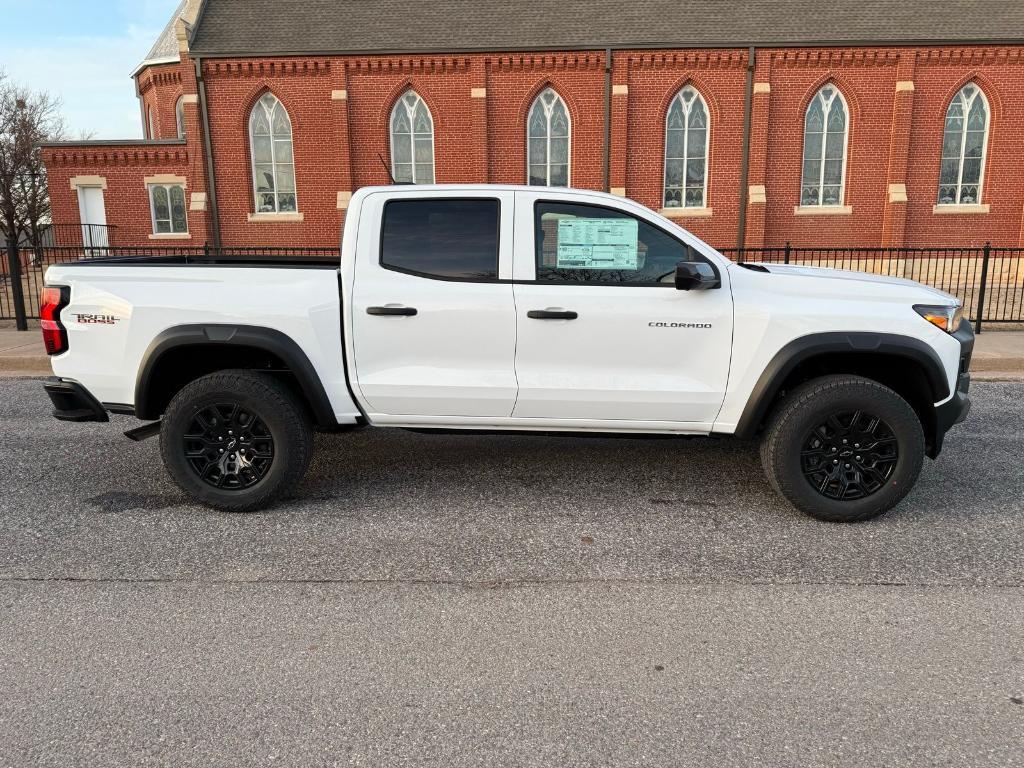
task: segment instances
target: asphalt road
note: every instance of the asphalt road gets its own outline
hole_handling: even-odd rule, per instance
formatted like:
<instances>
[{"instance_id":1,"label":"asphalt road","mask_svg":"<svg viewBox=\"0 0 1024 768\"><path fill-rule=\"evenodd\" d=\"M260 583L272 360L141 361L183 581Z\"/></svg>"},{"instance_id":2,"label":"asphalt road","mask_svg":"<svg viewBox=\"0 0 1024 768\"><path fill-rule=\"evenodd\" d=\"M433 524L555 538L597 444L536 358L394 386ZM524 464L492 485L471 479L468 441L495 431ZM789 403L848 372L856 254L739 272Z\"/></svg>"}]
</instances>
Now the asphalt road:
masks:
<instances>
[{"instance_id":1,"label":"asphalt road","mask_svg":"<svg viewBox=\"0 0 1024 768\"><path fill-rule=\"evenodd\" d=\"M1024 727L1024 384L977 384L971 420L951 434L942 459L927 463L918 488L889 517L852 527L820 524L785 507L766 487L753 445L721 441L416 435L382 430L319 438L316 460L299 496L257 516L226 516L189 504L164 475L155 440L136 446L119 434L134 424L66 425L52 421L39 382L6 380L0 388L0 766L428 765L433 766L1006 766L1020 763Z\"/></svg>"}]
</instances>

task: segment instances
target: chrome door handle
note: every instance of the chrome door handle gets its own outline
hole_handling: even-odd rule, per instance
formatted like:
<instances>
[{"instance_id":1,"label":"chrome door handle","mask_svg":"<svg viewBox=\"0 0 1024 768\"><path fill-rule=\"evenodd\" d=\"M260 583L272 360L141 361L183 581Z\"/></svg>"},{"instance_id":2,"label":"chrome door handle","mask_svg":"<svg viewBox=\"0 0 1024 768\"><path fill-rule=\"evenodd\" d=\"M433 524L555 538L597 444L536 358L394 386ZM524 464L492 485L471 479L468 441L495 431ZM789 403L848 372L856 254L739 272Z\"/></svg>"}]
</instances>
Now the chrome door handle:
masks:
<instances>
[{"instance_id":1,"label":"chrome door handle","mask_svg":"<svg viewBox=\"0 0 1024 768\"><path fill-rule=\"evenodd\" d=\"M399 306L374 306L366 308L367 314L375 316L415 316L418 312L416 308Z\"/></svg>"}]
</instances>

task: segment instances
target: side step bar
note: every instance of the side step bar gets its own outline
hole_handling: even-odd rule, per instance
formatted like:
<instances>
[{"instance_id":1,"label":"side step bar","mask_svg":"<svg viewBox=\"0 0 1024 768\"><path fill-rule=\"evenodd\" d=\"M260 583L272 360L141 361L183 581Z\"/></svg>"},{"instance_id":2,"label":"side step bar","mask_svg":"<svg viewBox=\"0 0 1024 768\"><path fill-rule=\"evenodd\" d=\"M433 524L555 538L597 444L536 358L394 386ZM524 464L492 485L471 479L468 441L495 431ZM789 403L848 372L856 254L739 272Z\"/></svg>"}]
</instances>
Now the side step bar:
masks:
<instances>
[{"instance_id":1,"label":"side step bar","mask_svg":"<svg viewBox=\"0 0 1024 768\"><path fill-rule=\"evenodd\" d=\"M158 435L161 429L162 421L156 421L128 431L124 433L125 437L135 442L141 442L154 436Z\"/></svg>"}]
</instances>

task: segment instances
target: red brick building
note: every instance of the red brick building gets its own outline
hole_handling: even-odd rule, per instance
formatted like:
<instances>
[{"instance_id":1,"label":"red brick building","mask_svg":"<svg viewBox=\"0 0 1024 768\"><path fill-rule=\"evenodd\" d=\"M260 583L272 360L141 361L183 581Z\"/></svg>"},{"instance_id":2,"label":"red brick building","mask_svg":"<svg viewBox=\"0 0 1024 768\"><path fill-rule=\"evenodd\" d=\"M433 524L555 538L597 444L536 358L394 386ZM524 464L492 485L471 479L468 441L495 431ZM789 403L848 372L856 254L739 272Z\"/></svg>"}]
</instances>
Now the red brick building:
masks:
<instances>
[{"instance_id":1,"label":"red brick building","mask_svg":"<svg viewBox=\"0 0 1024 768\"><path fill-rule=\"evenodd\" d=\"M69 143L45 147L55 221L115 224L115 245L331 246L337 242L349 197L358 187L390 181L380 158L387 158L400 181L570 184L629 196L674 218L713 245L916 246L1024 245L1024 4L1010 0L978 0L972 3L867 0L826 6L804 0L577 2L530 0L495 6L463 0L408 3L307 0L186 0L135 76L146 140Z\"/></svg>"}]
</instances>

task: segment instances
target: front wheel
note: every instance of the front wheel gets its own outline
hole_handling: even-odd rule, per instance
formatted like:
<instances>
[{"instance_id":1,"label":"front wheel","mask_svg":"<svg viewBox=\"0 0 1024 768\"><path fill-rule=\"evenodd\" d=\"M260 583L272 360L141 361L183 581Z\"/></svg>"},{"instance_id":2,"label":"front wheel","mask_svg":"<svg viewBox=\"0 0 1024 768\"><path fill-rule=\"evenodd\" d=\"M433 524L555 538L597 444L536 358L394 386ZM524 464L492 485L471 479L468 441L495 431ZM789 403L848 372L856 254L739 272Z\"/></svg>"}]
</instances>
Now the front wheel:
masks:
<instances>
[{"instance_id":1,"label":"front wheel","mask_svg":"<svg viewBox=\"0 0 1024 768\"><path fill-rule=\"evenodd\" d=\"M243 370L228 370L207 375L187 385L172 399L163 418L160 437L161 451L166 468L180 487L204 504L231 512L249 512L265 506L300 481L308 466L312 450L312 432L309 420L302 406L284 383L269 374Z\"/></svg>"},{"instance_id":2,"label":"front wheel","mask_svg":"<svg viewBox=\"0 0 1024 768\"><path fill-rule=\"evenodd\" d=\"M877 382L855 375L821 377L794 388L777 410L762 440L761 455L763 467L774 488L796 508L820 520L835 522L856 522L879 516L900 502L912 488L921 470L925 449L923 427L913 408L894 391Z\"/></svg>"}]
</instances>

